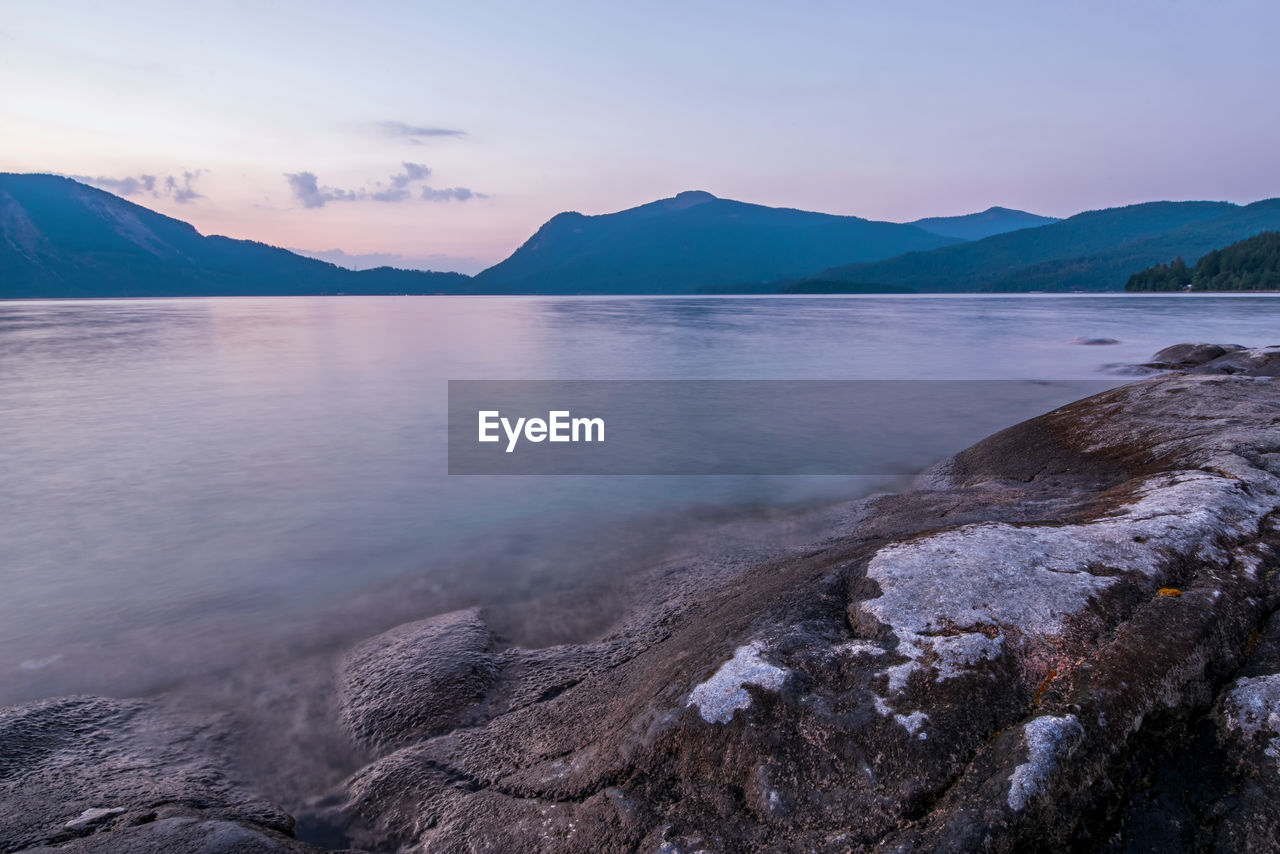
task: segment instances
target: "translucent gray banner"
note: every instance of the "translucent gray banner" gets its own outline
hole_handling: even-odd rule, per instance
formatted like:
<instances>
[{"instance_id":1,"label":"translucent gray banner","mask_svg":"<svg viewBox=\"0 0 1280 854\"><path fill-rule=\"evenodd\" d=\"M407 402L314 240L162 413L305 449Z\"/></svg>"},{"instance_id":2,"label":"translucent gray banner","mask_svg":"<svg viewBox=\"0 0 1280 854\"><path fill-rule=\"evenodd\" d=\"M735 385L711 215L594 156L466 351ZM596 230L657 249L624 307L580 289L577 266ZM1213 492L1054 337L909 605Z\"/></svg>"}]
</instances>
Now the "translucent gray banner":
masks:
<instances>
[{"instance_id":1,"label":"translucent gray banner","mask_svg":"<svg viewBox=\"0 0 1280 854\"><path fill-rule=\"evenodd\" d=\"M908 475L1003 428L1116 385L1114 381L947 380L765 381L713 380L681 381L449 381L448 463L452 475Z\"/></svg>"}]
</instances>

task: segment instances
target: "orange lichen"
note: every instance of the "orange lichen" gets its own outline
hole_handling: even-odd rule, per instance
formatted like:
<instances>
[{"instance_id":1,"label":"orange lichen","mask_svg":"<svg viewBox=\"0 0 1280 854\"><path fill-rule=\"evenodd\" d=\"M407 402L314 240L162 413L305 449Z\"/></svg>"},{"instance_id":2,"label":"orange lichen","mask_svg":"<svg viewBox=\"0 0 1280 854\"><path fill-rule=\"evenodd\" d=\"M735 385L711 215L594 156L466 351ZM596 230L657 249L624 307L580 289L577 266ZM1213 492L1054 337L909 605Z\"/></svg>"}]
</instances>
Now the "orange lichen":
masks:
<instances>
[{"instance_id":1,"label":"orange lichen","mask_svg":"<svg viewBox=\"0 0 1280 854\"><path fill-rule=\"evenodd\" d=\"M1160 588L1157 593L1158 597L1164 598L1179 597L1182 595L1182 590L1175 588Z\"/></svg>"},{"instance_id":2,"label":"orange lichen","mask_svg":"<svg viewBox=\"0 0 1280 854\"><path fill-rule=\"evenodd\" d=\"M1052 680L1057 676L1057 669L1051 669L1045 678L1038 687L1033 698L1032 707L1033 711L1037 710L1043 696Z\"/></svg>"}]
</instances>

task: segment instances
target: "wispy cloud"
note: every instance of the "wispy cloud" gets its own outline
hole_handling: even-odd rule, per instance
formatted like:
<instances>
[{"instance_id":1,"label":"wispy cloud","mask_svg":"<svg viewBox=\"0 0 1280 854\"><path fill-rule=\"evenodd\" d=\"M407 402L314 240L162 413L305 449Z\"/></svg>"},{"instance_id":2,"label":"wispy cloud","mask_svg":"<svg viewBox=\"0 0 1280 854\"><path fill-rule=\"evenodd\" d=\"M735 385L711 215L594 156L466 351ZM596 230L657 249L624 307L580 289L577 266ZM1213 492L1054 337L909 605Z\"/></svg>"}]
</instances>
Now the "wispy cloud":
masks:
<instances>
[{"instance_id":1,"label":"wispy cloud","mask_svg":"<svg viewBox=\"0 0 1280 854\"><path fill-rule=\"evenodd\" d=\"M314 172L285 173L285 177L295 198L307 208L319 208L330 202L370 200L395 203L408 201L415 198L415 186L427 180L432 173L430 168L422 164L403 162L402 171L390 176L386 182L378 182L373 190L364 188L348 189L321 185ZM485 194L475 192L463 186L438 190L423 184L416 192L416 197L428 201L466 201L472 198L487 198Z\"/></svg>"},{"instance_id":2,"label":"wispy cloud","mask_svg":"<svg viewBox=\"0 0 1280 854\"><path fill-rule=\"evenodd\" d=\"M319 208L332 201L352 201L363 197L363 191L352 191L336 188L319 186L317 176L311 172L305 171L297 173L286 173L285 177L294 196L307 208Z\"/></svg>"},{"instance_id":3,"label":"wispy cloud","mask_svg":"<svg viewBox=\"0 0 1280 854\"><path fill-rule=\"evenodd\" d=\"M466 256L453 256L439 253L418 257L404 255L400 253L347 253L340 249L320 250L307 250L294 248L290 250L305 256L327 261L350 269L361 270L384 266L408 269L439 271L451 271L473 274L484 268L486 264L477 258Z\"/></svg>"},{"instance_id":4,"label":"wispy cloud","mask_svg":"<svg viewBox=\"0 0 1280 854\"><path fill-rule=\"evenodd\" d=\"M429 186L423 186L421 193L422 200L437 202L458 201L466 201L473 198L487 198L486 194L477 192L465 187L459 187L436 189Z\"/></svg>"},{"instance_id":5,"label":"wispy cloud","mask_svg":"<svg viewBox=\"0 0 1280 854\"><path fill-rule=\"evenodd\" d=\"M147 195L153 198L169 198L179 203L189 203L204 196L194 189L193 184L205 170L184 171L181 176L167 175L162 178L152 174L141 173L135 176L122 177L71 175L71 179L123 196Z\"/></svg>"},{"instance_id":6,"label":"wispy cloud","mask_svg":"<svg viewBox=\"0 0 1280 854\"><path fill-rule=\"evenodd\" d=\"M385 121L375 124L376 129L385 136L403 139L412 143L420 143L427 139L434 138L459 138L467 135L465 131L429 126L413 125L397 121Z\"/></svg>"},{"instance_id":7,"label":"wispy cloud","mask_svg":"<svg viewBox=\"0 0 1280 854\"><path fill-rule=\"evenodd\" d=\"M167 176L165 180L165 193L180 203L187 203L195 199L204 197L193 189L192 182L199 177L199 171L194 172L184 172L181 183L172 175Z\"/></svg>"},{"instance_id":8,"label":"wispy cloud","mask_svg":"<svg viewBox=\"0 0 1280 854\"><path fill-rule=\"evenodd\" d=\"M389 186L371 193L369 197L377 201L396 202L405 200L410 197L409 187L412 183L425 180L431 173L431 169L421 164L403 162L404 171L392 176L389 180Z\"/></svg>"}]
</instances>

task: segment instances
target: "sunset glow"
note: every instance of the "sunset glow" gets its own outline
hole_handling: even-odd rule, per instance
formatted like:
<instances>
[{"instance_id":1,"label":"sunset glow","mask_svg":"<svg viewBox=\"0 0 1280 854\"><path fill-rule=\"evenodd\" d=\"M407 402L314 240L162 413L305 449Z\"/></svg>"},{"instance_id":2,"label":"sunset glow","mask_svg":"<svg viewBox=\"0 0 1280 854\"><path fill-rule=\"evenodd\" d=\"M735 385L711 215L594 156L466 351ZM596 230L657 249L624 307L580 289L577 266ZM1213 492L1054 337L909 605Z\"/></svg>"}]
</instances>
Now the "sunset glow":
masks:
<instances>
[{"instance_id":1,"label":"sunset glow","mask_svg":"<svg viewBox=\"0 0 1280 854\"><path fill-rule=\"evenodd\" d=\"M80 175L212 233L257 239L286 247L388 256L471 271L502 259L558 210L606 213L693 188L754 202L898 221L979 210L997 204L1053 215L1158 198L1248 201L1280 193L1280 117L1256 106L1273 97L1267 69L1280 10L1257 0L1194 5L1163 0L1132 3L985 4L749 3L544 4L298 3L209 3L184 9L138 0L108 6L73 0L58 4L6 3L0 30L0 108L6 117L0 169ZM306 199L290 176L315 183Z\"/></svg>"}]
</instances>

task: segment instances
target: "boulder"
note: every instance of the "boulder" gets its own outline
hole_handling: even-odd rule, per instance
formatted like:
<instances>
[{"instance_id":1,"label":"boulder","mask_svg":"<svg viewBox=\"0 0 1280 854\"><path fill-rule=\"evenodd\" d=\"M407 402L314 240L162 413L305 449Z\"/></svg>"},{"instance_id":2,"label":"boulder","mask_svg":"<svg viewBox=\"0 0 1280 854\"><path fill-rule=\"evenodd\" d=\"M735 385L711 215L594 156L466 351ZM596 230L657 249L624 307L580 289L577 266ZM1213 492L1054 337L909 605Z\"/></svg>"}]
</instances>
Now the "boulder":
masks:
<instances>
[{"instance_id":1,"label":"boulder","mask_svg":"<svg viewBox=\"0 0 1280 854\"><path fill-rule=\"evenodd\" d=\"M1246 348L1239 345L1222 345L1199 343L1185 343L1168 347L1154 354L1151 361L1138 365L1115 364L1106 366L1111 373L1134 375L1141 375L1159 371L1185 371L1198 374L1223 374L1253 376L1280 376L1280 345L1254 348Z\"/></svg>"},{"instance_id":2,"label":"boulder","mask_svg":"<svg viewBox=\"0 0 1280 854\"><path fill-rule=\"evenodd\" d=\"M375 748L394 746L449 731L467 724L475 706L485 697L493 680L492 634L476 609L467 609L402 625L360 644L347 655L341 666L339 686L342 722L356 742Z\"/></svg>"},{"instance_id":3,"label":"boulder","mask_svg":"<svg viewBox=\"0 0 1280 854\"><path fill-rule=\"evenodd\" d=\"M1270 347L1234 350L1191 369L1191 373L1220 374L1235 374L1253 376L1280 376L1280 345Z\"/></svg>"},{"instance_id":4,"label":"boulder","mask_svg":"<svg viewBox=\"0 0 1280 854\"><path fill-rule=\"evenodd\" d=\"M1181 343L1164 348L1152 356L1150 363L1175 368L1190 368L1199 366L1218 358L1227 353L1245 349L1244 346L1232 344L1224 345L1205 343Z\"/></svg>"},{"instance_id":5,"label":"boulder","mask_svg":"<svg viewBox=\"0 0 1280 854\"><path fill-rule=\"evenodd\" d=\"M77 852L193 852L251 854L255 852L311 852L317 850L292 838L293 819L277 806L262 800L232 781L217 754L222 732L218 721L192 721L164 712L149 702L73 696L0 710L0 851L17 851L46 845Z\"/></svg>"}]
</instances>

